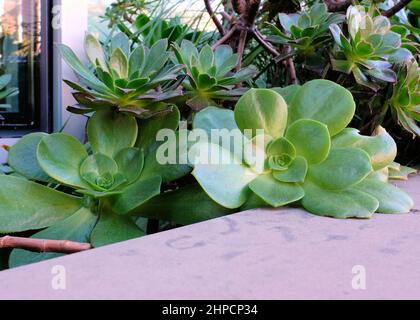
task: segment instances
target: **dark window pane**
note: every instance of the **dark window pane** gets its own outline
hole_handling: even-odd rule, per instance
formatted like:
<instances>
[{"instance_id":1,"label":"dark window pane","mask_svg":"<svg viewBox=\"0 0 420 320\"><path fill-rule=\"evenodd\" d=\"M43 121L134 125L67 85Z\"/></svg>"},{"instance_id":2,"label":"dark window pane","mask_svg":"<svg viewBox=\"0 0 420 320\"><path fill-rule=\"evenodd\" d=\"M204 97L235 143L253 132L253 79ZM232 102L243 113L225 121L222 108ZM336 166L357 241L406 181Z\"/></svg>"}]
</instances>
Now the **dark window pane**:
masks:
<instances>
[{"instance_id":1,"label":"dark window pane","mask_svg":"<svg viewBox=\"0 0 420 320\"><path fill-rule=\"evenodd\" d=\"M0 90L0 129L34 128L38 125L40 105L40 79L41 43L41 0L0 0L0 89L4 84L5 86ZM19 90L18 94L15 89ZM9 83L5 85L9 79Z\"/></svg>"}]
</instances>

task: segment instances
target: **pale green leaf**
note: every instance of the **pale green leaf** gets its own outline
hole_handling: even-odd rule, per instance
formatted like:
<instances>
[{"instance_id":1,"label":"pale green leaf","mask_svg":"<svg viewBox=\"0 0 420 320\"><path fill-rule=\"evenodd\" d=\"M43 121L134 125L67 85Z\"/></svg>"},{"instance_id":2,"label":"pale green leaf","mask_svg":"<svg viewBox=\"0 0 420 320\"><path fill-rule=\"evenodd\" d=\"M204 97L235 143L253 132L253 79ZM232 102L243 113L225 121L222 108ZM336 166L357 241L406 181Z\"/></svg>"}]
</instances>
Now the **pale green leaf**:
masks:
<instances>
[{"instance_id":1,"label":"pale green leaf","mask_svg":"<svg viewBox=\"0 0 420 320\"><path fill-rule=\"evenodd\" d=\"M305 194L303 188L297 184L280 182L274 179L271 174L266 175L262 175L257 178L251 182L249 186L251 190L267 203L274 207L278 207L286 205L297 201L303 198Z\"/></svg>"},{"instance_id":2,"label":"pale green leaf","mask_svg":"<svg viewBox=\"0 0 420 320\"><path fill-rule=\"evenodd\" d=\"M264 133L271 136L274 138L282 137L285 131L287 123L288 108L286 103L282 96L272 90L266 89L251 89L241 97L235 108L235 120L240 130L245 133L245 130L252 130L252 137L256 136L257 134L256 130L262 129L266 132Z\"/></svg>"},{"instance_id":3,"label":"pale green leaf","mask_svg":"<svg viewBox=\"0 0 420 320\"><path fill-rule=\"evenodd\" d=\"M339 191L325 190L307 180L304 185L305 196L302 200L302 204L305 209L314 214L321 216L339 218L341 219L352 218L366 219L371 218L378 208L379 204L375 198L363 192L353 189Z\"/></svg>"},{"instance_id":4,"label":"pale green leaf","mask_svg":"<svg viewBox=\"0 0 420 320\"><path fill-rule=\"evenodd\" d=\"M89 155L83 145L75 138L69 135L62 133L56 133L43 138L39 144L37 152L37 158L41 167L49 176L63 184L73 187L84 189L88 187L86 183L81 178L79 172L80 166Z\"/></svg>"},{"instance_id":5,"label":"pale green leaf","mask_svg":"<svg viewBox=\"0 0 420 320\"><path fill-rule=\"evenodd\" d=\"M145 235L144 231L140 229L130 217L118 215L113 212L108 207L102 207L100 215L98 222L94 228L91 235L91 241L92 245L96 248L108 245L133 239L141 237Z\"/></svg>"},{"instance_id":6,"label":"pale green leaf","mask_svg":"<svg viewBox=\"0 0 420 320\"><path fill-rule=\"evenodd\" d=\"M274 171L273 173L273 177L277 180L281 182L298 183L303 183L305 180L307 174L308 168L308 164L304 157L297 157L291 164L289 168L287 170L283 171Z\"/></svg>"},{"instance_id":7,"label":"pale green leaf","mask_svg":"<svg viewBox=\"0 0 420 320\"><path fill-rule=\"evenodd\" d=\"M120 79L124 79L128 78L129 67L129 63L127 58L124 53L120 48L117 48L113 53L111 57L110 58L110 62L109 62L111 70L115 71Z\"/></svg>"},{"instance_id":8,"label":"pale green leaf","mask_svg":"<svg viewBox=\"0 0 420 320\"><path fill-rule=\"evenodd\" d=\"M133 215L154 219L172 222L181 225L187 225L221 217L228 214L233 213L233 211L221 206L212 200L202 188L196 184L192 184L181 188L175 191L164 193L152 199L132 212Z\"/></svg>"},{"instance_id":9,"label":"pale green leaf","mask_svg":"<svg viewBox=\"0 0 420 320\"><path fill-rule=\"evenodd\" d=\"M171 112L161 115L145 120L141 120L139 128L139 139L137 143L138 146L145 149L156 143L157 134L158 134L160 130L167 129L175 131L178 127L180 122L180 117L181 117L179 109L175 105ZM148 108L153 112L157 112L168 107L164 104L156 104Z\"/></svg>"},{"instance_id":10,"label":"pale green leaf","mask_svg":"<svg viewBox=\"0 0 420 320\"><path fill-rule=\"evenodd\" d=\"M227 150L220 147L219 145L203 143L198 143L193 147L200 150L202 154L207 152L211 155L220 155L218 164L196 164L193 173L194 176L203 188L212 199L219 204L227 208L234 209L238 208L244 204L250 193L248 184L257 177L257 174L247 167L241 164L241 162L237 159Z\"/></svg>"},{"instance_id":11,"label":"pale green leaf","mask_svg":"<svg viewBox=\"0 0 420 320\"><path fill-rule=\"evenodd\" d=\"M295 147L297 155L304 157L309 164L316 164L320 163L326 159L330 151L331 145L331 140L327 126L320 122L313 120L303 119L297 121L287 129L286 136Z\"/></svg>"},{"instance_id":12,"label":"pale green leaf","mask_svg":"<svg viewBox=\"0 0 420 320\"><path fill-rule=\"evenodd\" d=\"M121 150L134 146L136 142L138 133L138 126L135 118L121 113L117 113L110 109L105 109L94 114L88 122L88 136L90 144L94 153L100 153L112 158L114 158Z\"/></svg>"},{"instance_id":13,"label":"pale green leaf","mask_svg":"<svg viewBox=\"0 0 420 320\"><path fill-rule=\"evenodd\" d=\"M105 55L102 46L98 40L95 36L89 33L90 34L87 34L85 38L84 45L85 52L91 64L95 67L96 67L98 62L101 69L106 70L107 70L107 65L105 59Z\"/></svg>"},{"instance_id":14,"label":"pale green leaf","mask_svg":"<svg viewBox=\"0 0 420 320\"><path fill-rule=\"evenodd\" d=\"M123 193L115 197L111 201L111 208L115 213L120 214L126 214L135 209L143 204L147 201L160 194L162 180L160 176L156 176L149 178L141 178L136 182L123 190Z\"/></svg>"},{"instance_id":15,"label":"pale green leaf","mask_svg":"<svg viewBox=\"0 0 420 320\"><path fill-rule=\"evenodd\" d=\"M328 80L313 80L308 82L300 89L289 108L290 124L302 119L312 119L323 123L328 126L331 136L338 134L350 123L354 115L356 106L352 94L346 89Z\"/></svg>"},{"instance_id":16,"label":"pale green leaf","mask_svg":"<svg viewBox=\"0 0 420 320\"><path fill-rule=\"evenodd\" d=\"M391 214L409 213L413 207L414 203L410 196L405 192L398 188L388 183L377 180L371 179L366 179L355 187L356 189L366 193L375 198L379 201L378 213Z\"/></svg>"},{"instance_id":17,"label":"pale green leaf","mask_svg":"<svg viewBox=\"0 0 420 320\"><path fill-rule=\"evenodd\" d=\"M11 148L8 155L8 163L16 172L25 177L31 180L45 182L49 182L52 180L42 169L39 165L36 155L39 143L47 134L45 133L33 133L27 135L23 137L15 144Z\"/></svg>"},{"instance_id":18,"label":"pale green leaf","mask_svg":"<svg viewBox=\"0 0 420 320\"><path fill-rule=\"evenodd\" d=\"M370 161L369 155L364 151L360 149L346 148L341 148L339 149L333 149L326 160L321 164L310 166L308 173L308 178L322 188L332 190L342 190L347 189L359 183L369 175L373 171Z\"/></svg>"},{"instance_id":19,"label":"pale green leaf","mask_svg":"<svg viewBox=\"0 0 420 320\"><path fill-rule=\"evenodd\" d=\"M128 183L131 183L137 180L142 172L144 164L144 155L143 151L137 148L127 148L122 150L116 155L115 160L118 166L118 172L124 176Z\"/></svg>"},{"instance_id":20,"label":"pale green leaf","mask_svg":"<svg viewBox=\"0 0 420 320\"><path fill-rule=\"evenodd\" d=\"M68 195L36 183L12 176L0 175L0 233L23 232L21 231L41 229L50 226L55 223L65 219L78 210L82 204L82 199Z\"/></svg>"},{"instance_id":21,"label":"pale green leaf","mask_svg":"<svg viewBox=\"0 0 420 320\"><path fill-rule=\"evenodd\" d=\"M367 152L371 159L374 170L379 170L388 166L395 158L397 154L397 145L391 136L383 129L381 129L378 135L370 137L368 136L362 136L357 129L348 128L334 138L332 142L333 148L351 147L355 148L359 148Z\"/></svg>"}]
</instances>

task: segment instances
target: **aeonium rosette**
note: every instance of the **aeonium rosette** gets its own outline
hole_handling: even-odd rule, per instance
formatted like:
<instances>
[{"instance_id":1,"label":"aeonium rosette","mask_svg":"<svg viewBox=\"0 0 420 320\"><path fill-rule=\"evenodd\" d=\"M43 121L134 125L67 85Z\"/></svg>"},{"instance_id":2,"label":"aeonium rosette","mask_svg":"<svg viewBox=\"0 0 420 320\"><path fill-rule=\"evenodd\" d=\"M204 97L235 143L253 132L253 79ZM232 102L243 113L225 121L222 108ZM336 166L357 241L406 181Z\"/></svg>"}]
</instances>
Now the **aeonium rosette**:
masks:
<instances>
[{"instance_id":1,"label":"aeonium rosette","mask_svg":"<svg viewBox=\"0 0 420 320\"><path fill-rule=\"evenodd\" d=\"M263 130L264 161L262 166L257 162L249 161L249 157L241 155L221 144L209 142L199 142L191 147L197 150L216 152L222 159L229 158L236 159L228 164L222 162L218 164L196 163L193 174L206 192L216 202L228 208L240 208L244 209L268 206L279 207L300 201L303 207L314 214L339 218L370 218L375 212L390 213L408 212L414 206L411 198L401 190L376 178L375 172L387 167L396 157L396 145L391 136L382 129L377 136L370 137L360 135L356 129L346 128L354 116L356 106L351 93L344 88L332 82L324 80L313 80L304 85L272 90L264 89L254 89L245 94L238 102L234 111L223 110L216 108L208 108L197 114L194 123L194 129L219 128L237 128L243 133L251 129L253 133L243 150L245 155L248 148L261 148L261 144L253 143L259 138L258 131Z\"/></svg>"}]
</instances>

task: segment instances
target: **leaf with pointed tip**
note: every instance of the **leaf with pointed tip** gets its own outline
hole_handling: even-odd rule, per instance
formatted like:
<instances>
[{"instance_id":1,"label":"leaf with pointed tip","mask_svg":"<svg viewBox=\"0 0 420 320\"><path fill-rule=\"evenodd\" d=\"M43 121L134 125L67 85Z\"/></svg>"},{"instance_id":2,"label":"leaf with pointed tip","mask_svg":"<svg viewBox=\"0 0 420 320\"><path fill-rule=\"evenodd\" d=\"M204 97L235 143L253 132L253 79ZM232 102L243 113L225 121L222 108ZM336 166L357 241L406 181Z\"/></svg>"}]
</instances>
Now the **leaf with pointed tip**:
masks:
<instances>
[{"instance_id":1,"label":"leaf with pointed tip","mask_svg":"<svg viewBox=\"0 0 420 320\"><path fill-rule=\"evenodd\" d=\"M145 55L145 50L144 46L141 45L135 49L131 54L129 58L129 76L131 79L131 76L137 72L140 76L143 74L143 70L146 62Z\"/></svg>"},{"instance_id":2,"label":"leaf with pointed tip","mask_svg":"<svg viewBox=\"0 0 420 320\"><path fill-rule=\"evenodd\" d=\"M95 67L99 64L100 68L104 70L107 70L104 51L103 50L102 46L99 42L97 38L93 35L89 33L90 34L87 34L85 38L84 45L85 52L91 64Z\"/></svg>"},{"instance_id":3,"label":"leaf with pointed tip","mask_svg":"<svg viewBox=\"0 0 420 320\"><path fill-rule=\"evenodd\" d=\"M117 73L118 77L122 79L126 79L128 76L128 68L129 70L128 62L127 58L123 52L120 48L117 48L113 53L110 59L110 68Z\"/></svg>"},{"instance_id":4,"label":"leaf with pointed tip","mask_svg":"<svg viewBox=\"0 0 420 320\"><path fill-rule=\"evenodd\" d=\"M214 63L214 55L212 50L210 46L209 45L205 45L201 51L199 55L199 61L201 72L206 73L208 72L213 65Z\"/></svg>"},{"instance_id":5,"label":"leaf with pointed tip","mask_svg":"<svg viewBox=\"0 0 420 320\"><path fill-rule=\"evenodd\" d=\"M220 70L221 68L229 58L233 55L233 51L231 47L227 45L222 45L216 48L214 55L214 62L216 66L217 70ZM231 69L229 71L237 64L235 63Z\"/></svg>"},{"instance_id":6,"label":"leaf with pointed tip","mask_svg":"<svg viewBox=\"0 0 420 320\"><path fill-rule=\"evenodd\" d=\"M130 47L130 40L125 33L121 32L120 32L114 36L111 40L111 51L116 51L114 50L119 49L123 52L125 56L128 56L129 55Z\"/></svg>"},{"instance_id":7,"label":"leaf with pointed tip","mask_svg":"<svg viewBox=\"0 0 420 320\"><path fill-rule=\"evenodd\" d=\"M161 39L154 44L151 48L147 58L148 63L146 63L142 72L142 76L147 77L151 76L153 74L158 72L164 67L167 62L169 58L169 54L167 50L168 46L168 39Z\"/></svg>"},{"instance_id":8,"label":"leaf with pointed tip","mask_svg":"<svg viewBox=\"0 0 420 320\"><path fill-rule=\"evenodd\" d=\"M110 90L105 84L100 81L84 66L76 55L72 50L72 49L62 44L59 47L60 53L65 61L68 65L82 80L82 81L92 89L100 93L105 94L113 94Z\"/></svg>"}]
</instances>

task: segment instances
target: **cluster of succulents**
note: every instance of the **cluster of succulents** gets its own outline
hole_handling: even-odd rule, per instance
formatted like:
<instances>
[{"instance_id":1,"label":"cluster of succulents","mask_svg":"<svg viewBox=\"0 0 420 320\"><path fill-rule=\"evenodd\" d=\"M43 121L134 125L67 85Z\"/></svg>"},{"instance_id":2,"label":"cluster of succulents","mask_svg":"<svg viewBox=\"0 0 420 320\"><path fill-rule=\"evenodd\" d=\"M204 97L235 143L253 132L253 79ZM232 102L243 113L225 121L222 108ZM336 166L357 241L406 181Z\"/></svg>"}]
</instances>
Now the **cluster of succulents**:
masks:
<instances>
[{"instance_id":1,"label":"cluster of succulents","mask_svg":"<svg viewBox=\"0 0 420 320\"><path fill-rule=\"evenodd\" d=\"M280 13L278 16L282 29L270 24L270 29L272 34L269 38L270 42L288 45L295 50L297 56L306 60L306 63L310 63L314 64L318 58L317 64L320 64L321 55L316 55L319 49L323 48L331 42L331 38L329 28L332 24L339 24L343 22L345 18L343 15L336 13L329 13L325 4L318 3L306 10L299 13L289 14Z\"/></svg>"},{"instance_id":2,"label":"cluster of succulents","mask_svg":"<svg viewBox=\"0 0 420 320\"><path fill-rule=\"evenodd\" d=\"M420 121L420 70L417 61L412 60L400 68L400 70L397 76L397 81L393 89L393 93L392 97L389 101L389 104L393 112L401 125L415 136L420 136L420 129L417 123Z\"/></svg>"},{"instance_id":3,"label":"cluster of succulents","mask_svg":"<svg viewBox=\"0 0 420 320\"><path fill-rule=\"evenodd\" d=\"M397 78L396 74L393 69L393 64L398 63L404 63L412 59L412 53L407 49L402 47L401 35L391 30L391 23L389 19L381 15L374 16L374 13L365 10L364 6L350 6L347 12L348 37L345 36L341 28L336 24L331 25L330 29L334 38L336 45L332 54L331 60L334 70L348 74L352 73L355 79L359 84L370 88L376 91L380 88L380 82L387 82L394 83Z\"/></svg>"},{"instance_id":4,"label":"cluster of succulents","mask_svg":"<svg viewBox=\"0 0 420 320\"><path fill-rule=\"evenodd\" d=\"M266 206L279 207L300 201L303 207L314 214L339 218L370 218L374 212L389 213L399 213L411 211L413 203L409 196L397 188L377 178L375 172L382 170L394 161L397 151L395 143L391 136L383 130L375 137L362 136L356 129L346 128L354 116L356 106L350 92L334 83L324 80L312 80L301 87L295 86L278 91L289 95L288 103L275 91L266 89L255 89L248 92L240 99L230 117L217 115L224 110L207 109L196 115L196 128L204 127L206 122L211 122L213 127L221 127L226 124L226 119L232 119L229 128L236 127L242 131L264 129L265 160L263 166L248 161L247 157L226 166L196 162L193 174L203 188L214 201L228 208L250 208ZM198 149L197 153L209 150L218 154L223 158L230 156L234 159L238 155L231 155L232 151L212 142L199 142L192 147ZM253 136L250 141L252 149L255 145L255 139L259 136ZM290 99L290 91L295 91L294 97ZM223 124L216 122L225 119Z\"/></svg>"},{"instance_id":5,"label":"cluster of succulents","mask_svg":"<svg viewBox=\"0 0 420 320\"><path fill-rule=\"evenodd\" d=\"M71 112L84 114L91 113L104 108L117 108L123 112L131 114L141 119L146 119L170 109L169 106L163 109L159 104L179 96L179 92L175 90L179 85L178 77L182 66L169 64L168 41L164 39L157 42L150 48L140 45L131 51L130 40L123 34L117 34L108 46L104 47L94 35L88 34L85 40L85 51L92 68L84 65L70 48L65 45L59 46L63 58L74 71L80 80L80 85L66 80L66 83L76 91L72 94L79 104L68 108Z\"/></svg>"},{"instance_id":6,"label":"cluster of succulents","mask_svg":"<svg viewBox=\"0 0 420 320\"><path fill-rule=\"evenodd\" d=\"M186 70L187 78L183 85L185 89L185 95L189 106L195 110L198 111L208 106L217 105L219 101L236 101L247 90L235 88L237 85L252 78L257 72L256 68L252 66L242 69L237 72L231 72L238 65L239 59L239 54L234 54L231 46L223 45L219 46L214 52L210 46L206 45L199 52L194 44L188 40L184 40L180 46L174 45L177 62L186 66Z\"/></svg>"}]
</instances>

